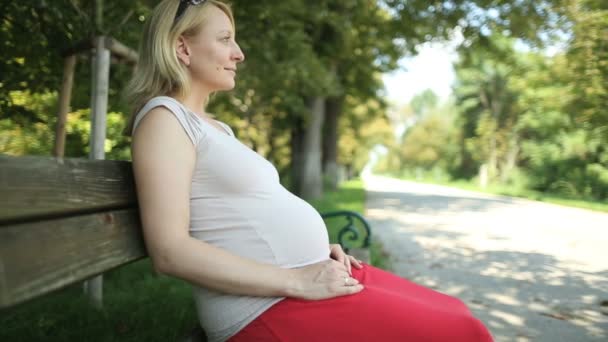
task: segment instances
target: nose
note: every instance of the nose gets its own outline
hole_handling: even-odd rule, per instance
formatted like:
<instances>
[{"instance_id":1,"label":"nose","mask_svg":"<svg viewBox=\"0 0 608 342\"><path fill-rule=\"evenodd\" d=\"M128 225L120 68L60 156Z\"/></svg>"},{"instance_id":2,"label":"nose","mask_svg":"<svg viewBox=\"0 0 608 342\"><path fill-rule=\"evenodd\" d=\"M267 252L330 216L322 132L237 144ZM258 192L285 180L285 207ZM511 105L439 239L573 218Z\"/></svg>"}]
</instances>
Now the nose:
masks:
<instances>
[{"instance_id":1,"label":"nose","mask_svg":"<svg viewBox=\"0 0 608 342\"><path fill-rule=\"evenodd\" d=\"M245 59L245 57L243 53L238 44L235 43L235 48L233 52L232 58L237 62L243 62Z\"/></svg>"}]
</instances>

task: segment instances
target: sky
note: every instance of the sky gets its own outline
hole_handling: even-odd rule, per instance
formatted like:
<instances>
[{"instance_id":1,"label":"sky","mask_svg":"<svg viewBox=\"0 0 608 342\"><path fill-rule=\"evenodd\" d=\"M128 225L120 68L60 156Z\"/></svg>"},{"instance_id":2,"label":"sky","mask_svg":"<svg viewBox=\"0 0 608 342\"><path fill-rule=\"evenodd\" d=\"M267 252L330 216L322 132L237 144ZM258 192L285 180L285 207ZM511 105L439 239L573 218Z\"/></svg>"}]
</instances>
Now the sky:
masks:
<instances>
[{"instance_id":1,"label":"sky","mask_svg":"<svg viewBox=\"0 0 608 342\"><path fill-rule=\"evenodd\" d=\"M446 100L451 93L451 85L455 79L455 75L452 65L458 58L455 48L464 40L461 32L456 30L452 39L444 43L426 43L419 46L419 52L416 56L402 58L399 62L400 68L392 72L383 75L383 80L389 101L398 107L409 103L412 97L426 89L431 89L440 97L440 101ZM569 35L561 34L561 41L556 41L544 49L544 54L550 57L565 50ZM523 52L530 51L530 47L521 40L516 40L515 50Z\"/></svg>"},{"instance_id":2,"label":"sky","mask_svg":"<svg viewBox=\"0 0 608 342\"><path fill-rule=\"evenodd\" d=\"M426 89L431 89L440 97L441 101L445 100L451 93L451 86L455 76L452 64L456 59L457 55L454 51L454 44L427 43L420 46L419 53L415 56L402 58L399 63L400 67L398 70L388 73L383 76L385 87L389 101L397 105L407 104L412 97Z\"/></svg>"}]
</instances>

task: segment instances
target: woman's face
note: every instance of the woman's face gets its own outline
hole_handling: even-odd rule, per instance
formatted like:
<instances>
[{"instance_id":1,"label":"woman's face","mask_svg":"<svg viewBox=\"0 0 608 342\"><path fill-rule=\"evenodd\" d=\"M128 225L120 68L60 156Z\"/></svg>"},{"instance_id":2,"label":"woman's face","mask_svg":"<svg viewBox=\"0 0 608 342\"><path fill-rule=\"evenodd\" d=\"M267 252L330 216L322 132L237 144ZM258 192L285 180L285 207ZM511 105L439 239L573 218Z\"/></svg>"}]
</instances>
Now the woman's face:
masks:
<instances>
[{"instance_id":1,"label":"woman's face","mask_svg":"<svg viewBox=\"0 0 608 342\"><path fill-rule=\"evenodd\" d=\"M234 88L237 64L244 60L244 56L235 40L235 33L229 17L221 10L215 6L211 6L207 22L196 35L186 38L181 38L178 42L178 57L187 65L191 75L193 84L198 84L210 91L229 90Z\"/></svg>"}]
</instances>

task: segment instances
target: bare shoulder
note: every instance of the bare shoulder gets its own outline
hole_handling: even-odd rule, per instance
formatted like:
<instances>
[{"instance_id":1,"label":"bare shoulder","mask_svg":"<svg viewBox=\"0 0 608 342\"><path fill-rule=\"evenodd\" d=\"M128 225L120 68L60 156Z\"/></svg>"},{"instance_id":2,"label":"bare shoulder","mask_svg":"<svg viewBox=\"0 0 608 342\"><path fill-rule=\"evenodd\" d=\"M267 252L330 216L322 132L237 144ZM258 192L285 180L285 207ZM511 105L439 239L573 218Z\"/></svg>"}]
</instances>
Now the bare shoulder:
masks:
<instances>
[{"instance_id":1,"label":"bare shoulder","mask_svg":"<svg viewBox=\"0 0 608 342\"><path fill-rule=\"evenodd\" d=\"M167 177L177 174L185 175L190 174L194 166L195 160L195 149L192 143L176 117L169 109L161 106L153 109L144 116L134 132L131 147L133 161L135 169L148 173L154 170L163 170L167 172Z\"/></svg>"},{"instance_id":2,"label":"bare shoulder","mask_svg":"<svg viewBox=\"0 0 608 342\"><path fill-rule=\"evenodd\" d=\"M164 106L157 106L146 113L139 123L133 134L133 138L148 134L164 134L176 133L175 128L179 128L179 122L172 112Z\"/></svg>"},{"instance_id":3,"label":"bare shoulder","mask_svg":"<svg viewBox=\"0 0 608 342\"><path fill-rule=\"evenodd\" d=\"M173 113L167 107L159 106L150 110L141 120L139 124L133 133L132 145L132 149L134 153L138 150L154 150L161 149L156 152L158 152L169 149L173 149L173 151L195 151L186 133Z\"/></svg>"}]
</instances>

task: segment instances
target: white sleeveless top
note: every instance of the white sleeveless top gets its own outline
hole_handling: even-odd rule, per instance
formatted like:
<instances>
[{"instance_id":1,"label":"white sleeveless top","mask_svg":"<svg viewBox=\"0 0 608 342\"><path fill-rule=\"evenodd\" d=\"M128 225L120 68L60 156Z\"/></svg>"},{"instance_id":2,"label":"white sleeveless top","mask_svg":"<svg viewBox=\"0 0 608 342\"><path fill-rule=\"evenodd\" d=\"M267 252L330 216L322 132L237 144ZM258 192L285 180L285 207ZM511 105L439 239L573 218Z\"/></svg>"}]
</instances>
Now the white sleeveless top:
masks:
<instances>
[{"instance_id":1,"label":"white sleeveless top","mask_svg":"<svg viewBox=\"0 0 608 342\"><path fill-rule=\"evenodd\" d=\"M151 99L136 115L133 132L146 113L158 106L166 107L175 115L196 149L196 162L192 180L190 196L190 236L211 244L243 257L284 268L295 268L329 259L329 240L325 224L318 212L309 204L291 193L280 184L278 173L274 166L260 155L236 139L231 129L225 124L217 121L230 135L223 133L171 97L162 96ZM192 285L199 320L210 342L227 340L283 297L260 297L229 295Z\"/></svg>"}]
</instances>

